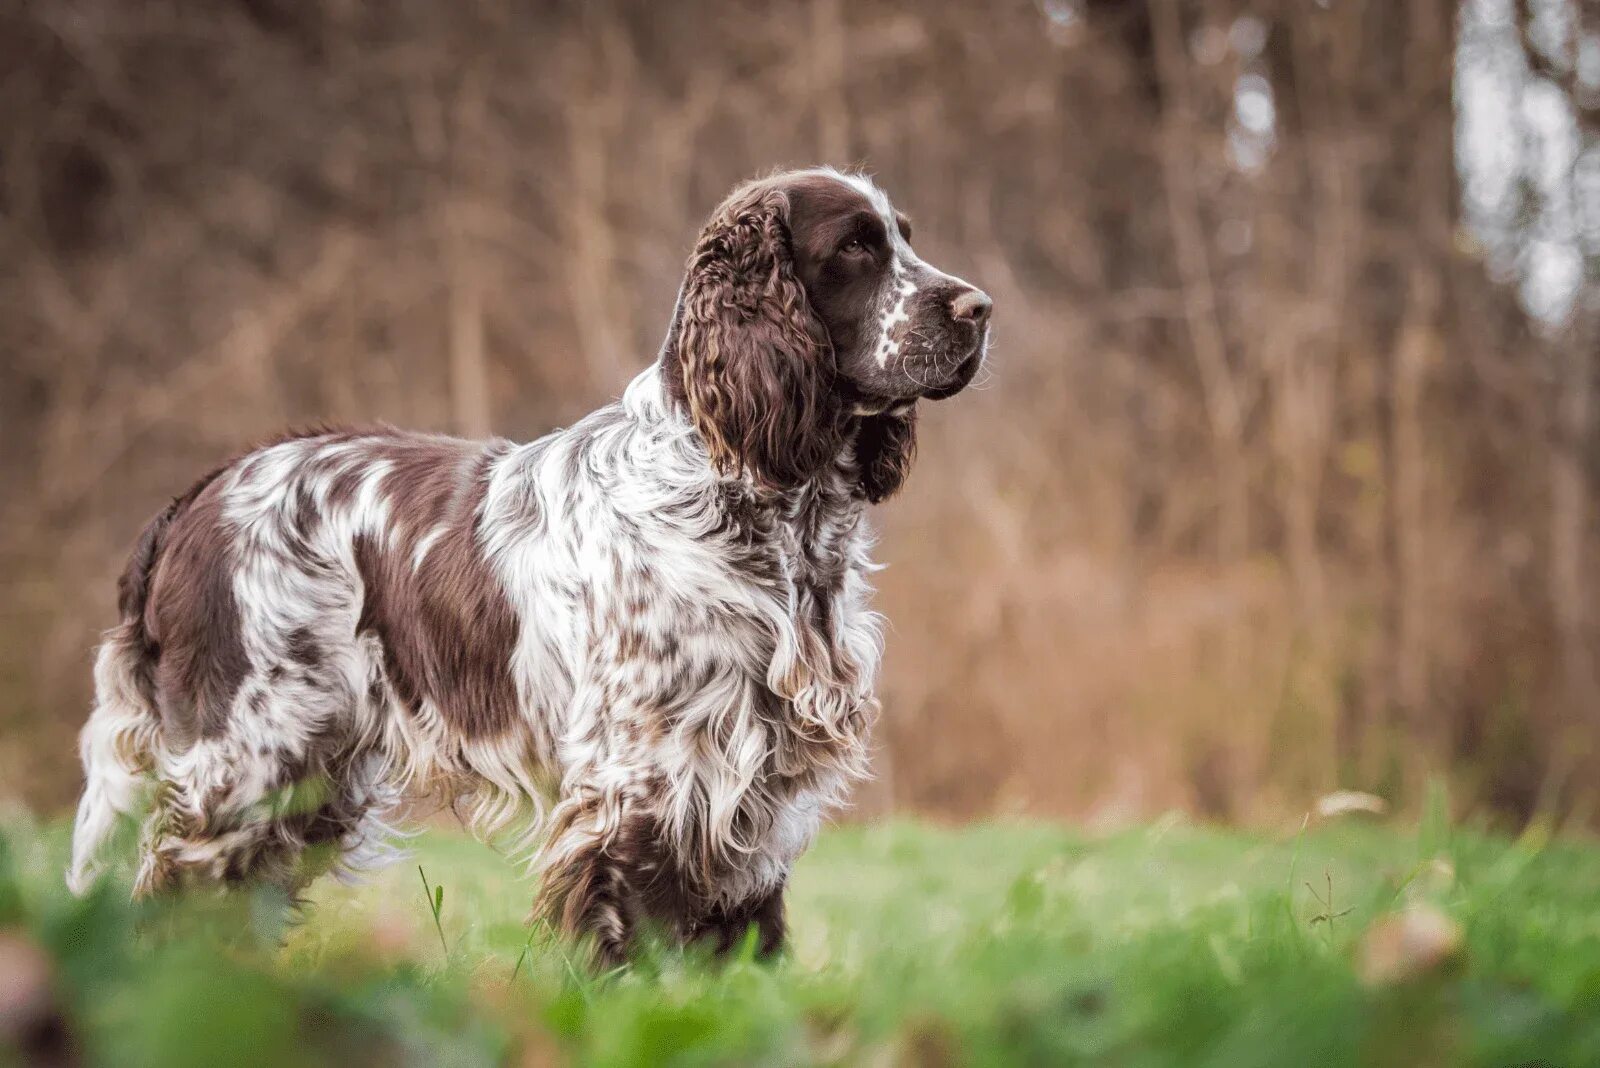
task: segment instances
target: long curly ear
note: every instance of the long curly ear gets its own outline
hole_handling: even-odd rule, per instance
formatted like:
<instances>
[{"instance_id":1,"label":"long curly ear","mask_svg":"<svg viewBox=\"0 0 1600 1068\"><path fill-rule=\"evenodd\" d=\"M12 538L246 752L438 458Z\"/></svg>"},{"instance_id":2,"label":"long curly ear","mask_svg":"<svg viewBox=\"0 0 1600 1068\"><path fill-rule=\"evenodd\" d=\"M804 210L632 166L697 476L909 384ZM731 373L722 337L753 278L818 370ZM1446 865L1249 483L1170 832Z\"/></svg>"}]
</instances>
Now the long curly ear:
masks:
<instances>
[{"instance_id":1,"label":"long curly ear","mask_svg":"<svg viewBox=\"0 0 1600 1068\"><path fill-rule=\"evenodd\" d=\"M861 495L874 504L883 501L898 491L909 474L916 447L916 411L914 407L897 414L888 413L863 417L857 430L854 453L858 471L858 488Z\"/></svg>"},{"instance_id":2,"label":"long curly ear","mask_svg":"<svg viewBox=\"0 0 1600 1068\"><path fill-rule=\"evenodd\" d=\"M717 470L727 474L745 474L766 488L787 490L816 476L842 449L841 408L833 393L835 367L831 344L794 272L788 227L788 197L780 190L758 187L729 199L706 226L689 261L665 357L677 365L678 378L671 386L685 403Z\"/></svg>"}]
</instances>

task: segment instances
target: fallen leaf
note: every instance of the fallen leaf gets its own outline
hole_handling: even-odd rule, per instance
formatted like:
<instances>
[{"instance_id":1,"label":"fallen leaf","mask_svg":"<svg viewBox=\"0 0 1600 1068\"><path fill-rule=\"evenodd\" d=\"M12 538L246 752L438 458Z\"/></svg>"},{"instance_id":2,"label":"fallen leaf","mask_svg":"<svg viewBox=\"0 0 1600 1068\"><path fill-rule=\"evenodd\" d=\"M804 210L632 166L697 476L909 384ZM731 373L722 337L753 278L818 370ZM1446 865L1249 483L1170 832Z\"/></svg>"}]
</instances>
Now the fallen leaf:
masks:
<instances>
[{"instance_id":1,"label":"fallen leaf","mask_svg":"<svg viewBox=\"0 0 1600 1068\"><path fill-rule=\"evenodd\" d=\"M52 964L43 949L21 932L0 930L0 1060L6 1060L6 1053L19 1054L21 1062L42 1067L78 1064L76 1048L56 997Z\"/></svg>"},{"instance_id":2,"label":"fallen leaf","mask_svg":"<svg viewBox=\"0 0 1600 1068\"><path fill-rule=\"evenodd\" d=\"M1359 791L1344 790L1332 792L1319 798L1316 804L1316 812L1320 818L1334 818L1354 814L1384 815L1388 808L1387 802L1382 798L1372 794Z\"/></svg>"},{"instance_id":3,"label":"fallen leaf","mask_svg":"<svg viewBox=\"0 0 1600 1068\"><path fill-rule=\"evenodd\" d=\"M1370 985L1385 985L1415 978L1438 970L1458 956L1462 946L1462 933L1458 924L1438 909L1428 905L1418 905L1376 921L1362 937L1357 954L1357 971L1363 981Z\"/></svg>"}]
</instances>

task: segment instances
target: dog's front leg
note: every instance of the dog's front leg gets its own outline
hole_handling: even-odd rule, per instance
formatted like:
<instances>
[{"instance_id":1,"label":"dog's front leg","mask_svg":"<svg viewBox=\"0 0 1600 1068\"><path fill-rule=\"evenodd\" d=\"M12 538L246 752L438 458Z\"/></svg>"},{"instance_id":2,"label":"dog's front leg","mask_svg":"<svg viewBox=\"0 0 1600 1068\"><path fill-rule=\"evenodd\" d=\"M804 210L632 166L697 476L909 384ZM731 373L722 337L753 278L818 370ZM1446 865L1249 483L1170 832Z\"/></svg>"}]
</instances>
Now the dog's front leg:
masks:
<instances>
[{"instance_id":1,"label":"dog's front leg","mask_svg":"<svg viewBox=\"0 0 1600 1068\"><path fill-rule=\"evenodd\" d=\"M785 885L781 884L764 894L735 906L716 909L703 923L704 936L714 947L718 954L725 954L739 948L751 927L757 929L756 956L761 959L770 959L784 948L787 937L784 898Z\"/></svg>"},{"instance_id":2,"label":"dog's front leg","mask_svg":"<svg viewBox=\"0 0 1600 1068\"><path fill-rule=\"evenodd\" d=\"M541 884L534 906L534 916L573 939L589 946L595 968L606 970L625 964L634 939L634 919L629 910L629 883L634 858L627 856L627 836L617 833L627 816L626 806L613 799L591 796L569 796L552 815L552 835L543 851Z\"/></svg>"}]
</instances>

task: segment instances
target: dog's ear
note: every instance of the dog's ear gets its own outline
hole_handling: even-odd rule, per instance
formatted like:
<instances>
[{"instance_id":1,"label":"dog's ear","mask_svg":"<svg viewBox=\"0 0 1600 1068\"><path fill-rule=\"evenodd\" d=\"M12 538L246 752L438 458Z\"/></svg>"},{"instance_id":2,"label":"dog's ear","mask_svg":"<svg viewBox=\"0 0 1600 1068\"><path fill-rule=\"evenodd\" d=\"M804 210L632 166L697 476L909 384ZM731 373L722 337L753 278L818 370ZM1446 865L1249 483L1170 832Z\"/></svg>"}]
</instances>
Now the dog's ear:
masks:
<instances>
[{"instance_id":1,"label":"dog's ear","mask_svg":"<svg viewBox=\"0 0 1600 1068\"><path fill-rule=\"evenodd\" d=\"M835 366L831 343L795 273L788 224L789 202L784 191L758 186L733 197L721 207L703 231L688 264L664 358L674 391L684 402L716 468L726 474L745 474L764 488L790 489L811 479L842 450L842 411L833 393Z\"/></svg>"},{"instance_id":2,"label":"dog's ear","mask_svg":"<svg viewBox=\"0 0 1600 1068\"><path fill-rule=\"evenodd\" d=\"M898 492L908 475L916 449L916 411L913 406L898 414L887 413L865 417L859 423L854 444L854 455L858 471L858 492L874 505Z\"/></svg>"}]
</instances>

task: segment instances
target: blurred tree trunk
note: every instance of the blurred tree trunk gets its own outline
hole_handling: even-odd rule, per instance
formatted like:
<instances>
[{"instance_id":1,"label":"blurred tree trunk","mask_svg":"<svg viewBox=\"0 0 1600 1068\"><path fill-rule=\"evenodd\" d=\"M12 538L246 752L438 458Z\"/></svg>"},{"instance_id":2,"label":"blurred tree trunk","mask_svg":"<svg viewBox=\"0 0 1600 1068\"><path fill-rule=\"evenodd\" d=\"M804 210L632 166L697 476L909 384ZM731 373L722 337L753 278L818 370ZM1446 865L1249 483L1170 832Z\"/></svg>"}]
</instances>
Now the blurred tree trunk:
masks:
<instances>
[{"instance_id":1,"label":"blurred tree trunk","mask_svg":"<svg viewBox=\"0 0 1600 1068\"><path fill-rule=\"evenodd\" d=\"M1338 373L1349 317L1353 251L1361 248L1364 221L1358 200L1360 185L1350 104L1361 50L1361 11L1350 4L1323 13L1295 6L1284 13L1281 30L1288 38L1282 53L1281 98L1291 105L1280 110L1280 173L1291 159L1296 168L1292 178L1274 189L1276 203L1265 212L1287 232L1287 247L1279 248L1268 267L1290 277L1305 259L1304 296L1286 292L1277 297L1289 305L1289 328L1278 352L1263 361L1274 378L1272 393L1273 438L1278 452L1280 499L1286 554L1298 618L1308 622L1324 618L1324 566L1318 526L1323 504L1324 480L1340 397ZM1309 202L1304 226L1294 226L1277 204L1293 203L1298 178Z\"/></svg>"},{"instance_id":2,"label":"blurred tree trunk","mask_svg":"<svg viewBox=\"0 0 1600 1068\"><path fill-rule=\"evenodd\" d=\"M1446 334L1444 285L1449 274L1454 232L1456 191L1453 151L1453 53L1456 4L1453 0L1419 0L1389 11L1404 93L1395 94L1396 132L1409 149L1400 162L1402 179L1397 206L1414 230L1395 257L1402 308L1384 366L1385 521L1384 525L1386 704L1391 727L1385 755L1414 777L1439 750L1437 717L1427 716L1430 693L1428 635L1431 594L1427 533L1431 505L1424 414L1431 376L1440 362L1439 341Z\"/></svg>"},{"instance_id":3,"label":"blurred tree trunk","mask_svg":"<svg viewBox=\"0 0 1600 1068\"><path fill-rule=\"evenodd\" d=\"M1553 384L1549 454L1549 515L1547 579L1558 656L1558 716L1552 730L1550 766L1544 792L1545 804L1566 787L1588 754L1580 750L1584 727L1600 715L1600 679L1597 675L1592 603L1598 591L1588 558L1593 520L1593 482L1596 477L1594 393L1600 364L1600 263L1591 253L1584 285L1566 328L1544 338L1543 353ZM1539 48L1533 41L1531 8L1528 0L1517 0L1517 30L1532 72L1562 89L1576 124L1579 150L1600 151L1600 91L1579 84L1579 42L1586 33L1592 42L1600 32L1600 1L1580 0L1569 8L1574 24L1558 48ZM1581 194L1575 172L1564 177L1575 198Z\"/></svg>"},{"instance_id":4,"label":"blurred tree trunk","mask_svg":"<svg viewBox=\"0 0 1600 1068\"><path fill-rule=\"evenodd\" d=\"M1242 404L1223 333L1195 178L1197 162L1192 142L1194 128L1192 89L1187 80L1184 31L1177 3L1156 0L1150 6L1155 65L1161 93L1160 149L1166 197L1166 213L1181 284L1185 324L1201 387L1204 408L1211 435L1219 490L1215 522L1215 549L1220 562L1229 566L1242 561L1249 547L1249 498Z\"/></svg>"},{"instance_id":5,"label":"blurred tree trunk","mask_svg":"<svg viewBox=\"0 0 1600 1068\"><path fill-rule=\"evenodd\" d=\"M1593 391L1597 368L1595 352L1600 342L1597 301L1593 294L1552 354L1556 369L1555 428L1550 449L1549 592L1559 647L1561 721L1553 739L1555 759L1549 789L1561 789L1583 755L1576 751L1581 725L1600 714L1600 689L1596 676L1594 638L1589 611L1597 589L1586 558L1592 521L1591 465L1595 437Z\"/></svg>"},{"instance_id":6,"label":"blurred tree trunk","mask_svg":"<svg viewBox=\"0 0 1600 1068\"><path fill-rule=\"evenodd\" d=\"M472 192L472 183L485 181L483 170L492 154L483 148L490 141L485 132L485 99L480 79L470 70L463 80L456 99L451 185L444 208L449 298L448 320L451 394L454 430L467 437L486 437L493 428L485 338L485 287L483 254L476 231L479 202ZM463 156L475 167L476 173L464 173Z\"/></svg>"},{"instance_id":7,"label":"blurred tree trunk","mask_svg":"<svg viewBox=\"0 0 1600 1068\"><path fill-rule=\"evenodd\" d=\"M1426 650L1423 643L1424 614L1423 529L1425 510L1425 442L1420 421L1427 368L1433 354L1433 328L1441 304L1438 281L1429 264L1414 264L1405 291L1405 314L1387 358L1385 381L1387 418L1385 426L1386 479L1384 547L1387 603L1388 707L1400 734L1391 740L1391 745L1416 727L1426 701Z\"/></svg>"},{"instance_id":8,"label":"blurred tree trunk","mask_svg":"<svg viewBox=\"0 0 1600 1068\"><path fill-rule=\"evenodd\" d=\"M847 38L842 0L811 0L811 28L812 92L815 98L818 161L837 166L850 164L850 115L844 95Z\"/></svg>"},{"instance_id":9,"label":"blurred tree trunk","mask_svg":"<svg viewBox=\"0 0 1600 1068\"><path fill-rule=\"evenodd\" d=\"M607 4L597 3L584 8L583 25L591 30L578 45L581 88L565 108L569 171L564 209L565 243L571 266L565 278L580 350L593 382L605 390L614 389L627 380L631 359L632 319L617 274L617 227L613 224L610 192L613 182L612 144L629 97L635 92L634 57L619 20Z\"/></svg>"}]
</instances>

